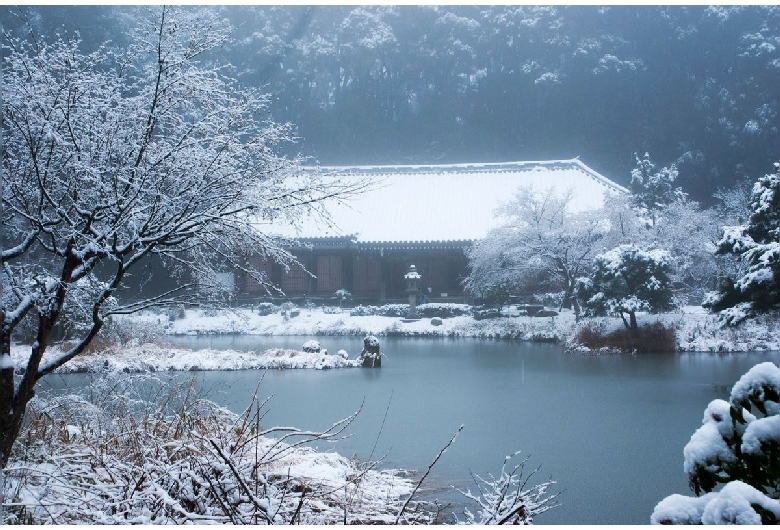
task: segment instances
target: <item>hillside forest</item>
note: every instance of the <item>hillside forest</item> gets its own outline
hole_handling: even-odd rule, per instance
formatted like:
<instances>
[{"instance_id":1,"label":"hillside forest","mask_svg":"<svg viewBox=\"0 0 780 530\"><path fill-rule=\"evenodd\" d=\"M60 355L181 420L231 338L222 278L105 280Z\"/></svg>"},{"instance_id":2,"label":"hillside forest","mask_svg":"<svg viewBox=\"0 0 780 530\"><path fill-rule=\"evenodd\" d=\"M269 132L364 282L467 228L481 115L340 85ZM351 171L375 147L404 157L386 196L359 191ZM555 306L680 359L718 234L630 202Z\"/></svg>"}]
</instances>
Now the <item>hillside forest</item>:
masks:
<instances>
[{"instance_id":1,"label":"hillside forest","mask_svg":"<svg viewBox=\"0 0 780 530\"><path fill-rule=\"evenodd\" d=\"M714 205L713 192L766 172L776 158L779 141L777 88L780 82L780 8L776 6L394 6L222 6L220 14L234 26L233 39L202 59L233 68L233 75L244 85L260 87L270 94L269 111L273 121L293 123L298 141L288 148L324 165L488 162L580 158L597 171L626 186L638 155L649 152L661 167L676 164L679 186L704 206ZM84 49L96 49L108 39L121 46L141 7L98 6L39 6L32 8L2 7L3 30L12 34L26 31L27 21L41 35L80 35Z\"/></svg>"}]
</instances>

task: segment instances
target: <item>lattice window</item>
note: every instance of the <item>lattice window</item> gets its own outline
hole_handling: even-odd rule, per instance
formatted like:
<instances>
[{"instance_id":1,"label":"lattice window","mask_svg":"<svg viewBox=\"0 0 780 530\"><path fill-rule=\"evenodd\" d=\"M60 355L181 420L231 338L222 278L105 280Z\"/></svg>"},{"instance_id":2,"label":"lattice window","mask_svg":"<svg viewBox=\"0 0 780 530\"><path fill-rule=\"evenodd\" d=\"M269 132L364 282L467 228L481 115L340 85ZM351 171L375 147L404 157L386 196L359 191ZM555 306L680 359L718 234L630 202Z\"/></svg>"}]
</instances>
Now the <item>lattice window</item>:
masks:
<instances>
[{"instance_id":1,"label":"lattice window","mask_svg":"<svg viewBox=\"0 0 780 530\"><path fill-rule=\"evenodd\" d=\"M254 258L252 261L252 265L256 270L265 274L266 282L271 282L273 277L272 275L273 263L268 260L262 260L259 258ZM252 294L264 294L266 290L260 286L262 285L251 276L247 274L246 277L246 292Z\"/></svg>"},{"instance_id":2,"label":"lattice window","mask_svg":"<svg viewBox=\"0 0 780 530\"><path fill-rule=\"evenodd\" d=\"M380 284L380 270L378 262L373 259L363 256L355 256L354 261L353 272L354 276L353 281L353 289L356 294L373 294L379 292Z\"/></svg>"},{"instance_id":3,"label":"lattice window","mask_svg":"<svg viewBox=\"0 0 780 530\"><path fill-rule=\"evenodd\" d=\"M334 292L342 287L342 260L340 256L317 256L317 279L318 291L323 292Z\"/></svg>"},{"instance_id":4,"label":"lattice window","mask_svg":"<svg viewBox=\"0 0 780 530\"><path fill-rule=\"evenodd\" d=\"M310 276L299 266L291 265L289 272L282 274L281 283L282 290L287 294L302 294L307 292Z\"/></svg>"}]
</instances>

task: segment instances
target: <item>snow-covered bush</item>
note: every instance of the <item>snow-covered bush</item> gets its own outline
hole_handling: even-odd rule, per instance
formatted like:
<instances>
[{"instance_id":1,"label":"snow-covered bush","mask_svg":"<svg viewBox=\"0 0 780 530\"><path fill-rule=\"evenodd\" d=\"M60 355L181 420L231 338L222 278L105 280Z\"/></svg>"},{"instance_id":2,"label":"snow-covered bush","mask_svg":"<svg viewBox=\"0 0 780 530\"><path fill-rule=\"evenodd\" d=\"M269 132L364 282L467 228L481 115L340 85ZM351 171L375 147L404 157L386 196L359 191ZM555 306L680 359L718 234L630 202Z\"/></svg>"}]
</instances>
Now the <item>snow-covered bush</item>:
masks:
<instances>
[{"instance_id":1,"label":"snow-covered bush","mask_svg":"<svg viewBox=\"0 0 780 530\"><path fill-rule=\"evenodd\" d=\"M658 249L644 250L632 245L621 245L596 257L590 277L578 279L576 292L586 316L601 316L611 314L619 314L626 328L633 330L637 329L636 313L642 311L654 313L671 310L678 305L673 295L671 276L672 272L671 257L668 252Z\"/></svg>"},{"instance_id":2,"label":"snow-covered bush","mask_svg":"<svg viewBox=\"0 0 780 530\"><path fill-rule=\"evenodd\" d=\"M409 304L386 304L382 306L364 306L360 305L354 308L350 312L350 316L374 316L397 317L406 317L409 312Z\"/></svg>"},{"instance_id":3,"label":"snow-covered bush","mask_svg":"<svg viewBox=\"0 0 780 530\"><path fill-rule=\"evenodd\" d=\"M289 320L290 318L298 316L300 313L295 303L288 301L281 304L280 309L280 313L283 317L285 321Z\"/></svg>"},{"instance_id":4,"label":"snow-covered bush","mask_svg":"<svg viewBox=\"0 0 780 530\"><path fill-rule=\"evenodd\" d=\"M463 316L471 314L471 307L466 304L442 303L425 303L417 306L417 313L426 318L432 318L436 317L441 318L449 318L459 316Z\"/></svg>"},{"instance_id":5,"label":"snow-covered bush","mask_svg":"<svg viewBox=\"0 0 780 530\"><path fill-rule=\"evenodd\" d=\"M513 291L511 283L507 282L502 282L493 285L486 289L482 297L485 304L491 307L495 307L500 314L502 309L502 308L509 303Z\"/></svg>"},{"instance_id":6,"label":"snow-covered bush","mask_svg":"<svg viewBox=\"0 0 780 530\"><path fill-rule=\"evenodd\" d=\"M344 302L348 302L352 300L352 294L345 289L338 289L334 294L334 296L338 302L340 308Z\"/></svg>"},{"instance_id":7,"label":"snow-covered bush","mask_svg":"<svg viewBox=\"0 0 780 530\"><path fill-rule=\"evenodd\" d=\"M467 315L471 312L470 306L463 304L437 303L425 303L417 306L416 310L419 315L426 318L431 318L435 317L444 318ZM406 317L409 312L409 308L408 304L387 304L380 306L366 306L360 305L350 310L350 316L367 316Z\"/></svg>"},{"instance_id":8,"label":"snow-covered bush","mask_svg":"<svg viewBox=\"0 0 780 530\"><path fill-rule=\"evenodd\" d=\"M738 524L780 524L780 395L780 368L770 361L754 366L733 386L729 402L718 399L711 402L705 411L702 425L693 435L684 449L684 469L688 476L689 485L698 498L675 495L666 498L657 505L651 517L651 523L699 524L725 523ZM726 484L720 491L713 491L721 484Z\"/></svg>"},{"instance_id":9,"label":"snow-covered bush","mask_svg":"<svg viewBox=\"0 0 780 530\"><path fill-rule=\"evenodd\" d=\"M561 292L539 293L534 293L531 298L534 303L540 304L546 307L553 307L560 308L564 303L566 296L566 292L560 291Z\"/></svg>"},{"instance_id":10,"label":"snow-covered bush","mask_svg":"<svg viewBox=\"0 0 780 530\"><path fill-rule=\"evenodd\" d=\"M173 321L185 319L186 315L186 311L183 305L177 305L166 309L165 311L169 321L173 322Z\"/></svg>"},{"instance_id":11,"label":"snow-covered bush","mask_svg":"<svg viewBox=\"0 0 780 530\"><path fill-rule=\"evenodd\" d=\"M747 225L731 226L724 227L722 237L718 243L717 253L723 255L736 255L743 268L741 277L723 279L719 292L710 294L703 306L720 313L724 321L728 324L735 325L757 314L780 309L780 163L775 163L775 172L759 179L754 185L749 207L751 214Z\"/></svg>"},{"instance_id":12,"label":"snow-covered bush","mask_svg":"<svg viewBox=\"0 0 780 530\"><path fill-rule=\"evenodd\" d=\"M499 477L491 475L486 479L474 474L473 476L479 495L472 494L470 490L457 489L457 491L476 504L478 508L476 515L466 508L465 513L465 524L491 525L512 524L532 524L534 517L547 511L556 506L555 500L559 494L549 494L549 488L557 483L551 480L525 489L538 468L524 477L524 467L529 458L507 469L507 465L519 452L505 458Z\"/></svg>"},{"instance_id":13,"label":"snow-covered bush","mask_svg":"<svg viewBox=\"0 0 780 530\"><path fill-rule=\"evenodd\" d=\"M165 323L162 322L163 316L155 318L134 319L132 318L120 318L122 317L108 319L101 332L100 336L111 342L121 345L125 345L133 343L138 344L142 344L150 342L154 342L164 335L167 323L167 318L165 318Z\"/></svg>"},{"instance_id":14,"label":"snow-covered bush","mask_svg":"<svg viewBox=\"0 0 780 530\"><path fill-rule=\"evenodd\" d=\"M372 316L376 314L376 306L368 306L358 305L349 311L350 316Z\"/></svg>"},{"instance_id":15,"label":"snow-covered bush","mask_svg":"<svg viewBox=\"0 0 780 530\"><path fill-rule=\"evenodd\" d=\"M392 317L406 317L409 313L409 304L386 304L378 308L377 315L381 316Z\"/></svg>"},{"instance_id":16,"label":"snow-covered bush","mask_svg":"<svg viewBox=\"0 0 780 530\"><path fill-rule=\"evenodd\" d=\"M385 523L394 521L414 485L393 471L381 471L333 453L320 453L304 445L308 442L340 439L356 413L321 432L261 427L263 405L255 398L242 415L236 415L206 399L189 383L171 387L155 378L121 375L95 381L89 398L74 395L32 400L27 423L16 444L5 475L12 498L6 499L6 507L12 506L9 523L31 517L35 523L96 524L306 524ZM399 523L432 522L431 513L419 510L414 499Z\"/></svg>"},{"instance_id":17,"label":"snow-covered bush","mask_svg":"<svg viewBox=\"0 0 780 530\"><path fill-rule=\"evenodd\" d=\"M255 308L259 316L266 316L271 315L276 313L280 308L272 303L268 302L263 302L258 304Z\"/></svg>"}]
</instances>

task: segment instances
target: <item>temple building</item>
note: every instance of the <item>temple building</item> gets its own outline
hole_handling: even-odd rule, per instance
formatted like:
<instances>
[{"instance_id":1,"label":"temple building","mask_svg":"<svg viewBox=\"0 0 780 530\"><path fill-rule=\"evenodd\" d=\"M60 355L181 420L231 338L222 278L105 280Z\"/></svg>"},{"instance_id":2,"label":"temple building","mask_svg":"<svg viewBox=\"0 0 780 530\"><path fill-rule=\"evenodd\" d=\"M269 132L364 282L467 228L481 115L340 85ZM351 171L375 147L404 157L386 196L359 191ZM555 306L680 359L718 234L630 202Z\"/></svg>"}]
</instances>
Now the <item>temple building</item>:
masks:
<instances>
[{"instance_id":1,"label":"temple building","mask_svg":"<svg viewBox=\"0 0 780 530\"><path fill-rule=\"evenodd\" d=\"M248 259L290 298L330 299L339 288L349 291L357 303L405 302L407 296L404 276L413 264L419 273L421 292L429 302L460 302L465 300L462 283L468 272L467 249L502 221L494 215L496 208L511 199L521 186L530 186L541 192L553 187L559 193L572 192L571 208L573 212L599 208L607 194L628 193L625 189L590 168L577 159L553 161L443 165L324 167L306 169L321 171L331 179L371 179L371 188L342 203L335 202L327 207L333 225L327 225L317 218L305 219L296 227L271 227L280 235L296 238L307 246L292 250L306 270L296 267L286 273L280 265L268 263L250 255ZM265 290L247 274L236 273L235 284L241 299L265 298Z\"/></svg>"}]
</instances>

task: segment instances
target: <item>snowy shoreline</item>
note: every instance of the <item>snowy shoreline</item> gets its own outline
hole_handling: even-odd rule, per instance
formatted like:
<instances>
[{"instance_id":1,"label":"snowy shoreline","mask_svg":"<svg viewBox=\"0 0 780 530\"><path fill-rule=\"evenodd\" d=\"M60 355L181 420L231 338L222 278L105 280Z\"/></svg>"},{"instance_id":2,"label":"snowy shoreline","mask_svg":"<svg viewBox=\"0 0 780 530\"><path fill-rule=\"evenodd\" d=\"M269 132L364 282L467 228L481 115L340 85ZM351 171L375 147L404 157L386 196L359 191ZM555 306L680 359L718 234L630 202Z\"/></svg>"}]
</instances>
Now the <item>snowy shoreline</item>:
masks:
<instances>
[{"instance_id":1,"label":"snowy shoreline","mask_svg":"<svg viewBox=\"0 0 780 530\"><path fill-rule=\"evenodd\" d=\"M166 344L165 336L236 335L316 337L321 336L403 336L408 337L501 339L558 343L568 347L577 329L573 313L565 311L554 317L527 317L508 311L505 317L476 321L471 315L437 319L427 318L405 323L401 318L381 316L350 316L349 312L314 308L302 310L294 319L277 314L261 316L247 309L216 311L187 310L182 318L171 321L166 315L147 313L122 318L120 324L126 340L93 353L80 355L59 369L58 373L75 373L108 371L143 372L260 369L329 369L358 367L357 352L349 352L351 358L291 349L272 349L256 352L206 349L194 350ZM659 322L676 330L676 352L710 352L714 353L780 350L780 318L768 316L749 321L737 328L722 327L716 317L697 307L688 306L676 313L656 315L640 315L640 326ZM622 327L619 317L590 319L582 322L598 326L606 333ZM13 345L11 353L18 370L24 366L26 346ZM571 351L576 354L600 354L579 346ZM53 345L46 357L59 350Z\"/></svg>"},{"instance_id":2,"label":"snowy shoreline","mask_svg":"<svg viewBox=\"0 0 780 530\"><path fill-rule=\"evenodd\" d=\"M159 333L166 335L216 335L231 334L277 336L362 336L366 335L445 338L488 338L568 344L580 326L586 324L600 326L606 334L624 327L619 317L584 318L578 325L572 311L563 310L557 316L545 317L525 316L515 309L505 309L501 318L478 320L469 315L440 318L424 318L411 322L404 322L402 318L381 316L353 316L346 310L340 312L326 311L321 308L300 309L300 314L292 319L278 314L260 316L247 309L217 312L187 311L185 318L168 322L165 316L137 316L133 318L160 326ZM727 352L780 350L780 318L776 315L763 316L745 322L737 328L723 327L717 317L698 306L686 306L673 313L659 314L638 314L640 326L660 323L675 330L677 352Z\"/></svg>"}]
</instances>

